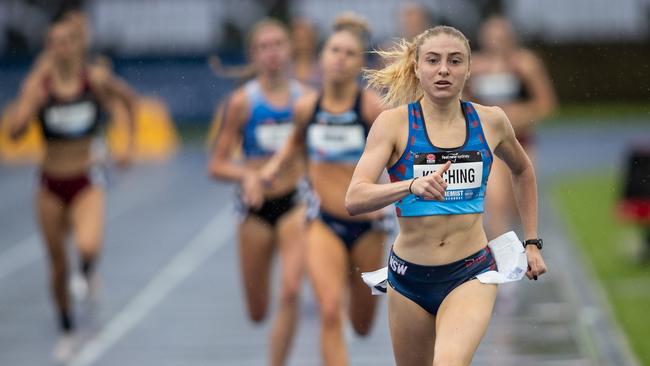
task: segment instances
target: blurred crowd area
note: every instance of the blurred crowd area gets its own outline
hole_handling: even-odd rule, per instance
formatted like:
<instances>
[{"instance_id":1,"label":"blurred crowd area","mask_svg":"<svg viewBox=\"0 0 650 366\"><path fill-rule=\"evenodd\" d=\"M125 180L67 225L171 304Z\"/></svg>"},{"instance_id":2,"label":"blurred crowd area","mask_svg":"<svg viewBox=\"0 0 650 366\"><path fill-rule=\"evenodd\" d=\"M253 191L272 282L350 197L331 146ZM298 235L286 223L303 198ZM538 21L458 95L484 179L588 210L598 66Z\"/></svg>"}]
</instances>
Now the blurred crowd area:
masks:
<instances>
[{"instance_id":1,"label":"blurred crowd area","mask_svg":"<svg viewBox=\"0 0 650 366\"><path fill-rule=\"evenodd\" d=\"M109 57L114 69L141 93L160 97L166 104L177 122L208 122L217 101L232 89L237 80L212 75L207 60L210 55L217 55L225 66L245 63L245 41L247 32L254 23L265 16L272 16L288 23L300 19L309 21L316 31L315 43L321 42L334 18L343 11L356 11L368 20L372 29L372 43L375 48L384 48L399 37L408 35L412 21L402 15L404 8L415 4L425 11L430 24L448 24L463 30L475 46L481 21L493 13L504 13L513 24L522 44L534 50L545 61L562 102L641 101L650 98L650 77L648 62L650 58L650 0L619 0L614 4L607 0L546 0L432 0L419 2L390 0L55 0L1 0L0 5L0 68L2 75L0 86L0 108L15 95L21 79L43 45L44 34L52 18L65 9L79 6L87 14L91 30L91 53ZM633 78L628 77L631 70L635 73Z\"/></svg>"}]
</instances>

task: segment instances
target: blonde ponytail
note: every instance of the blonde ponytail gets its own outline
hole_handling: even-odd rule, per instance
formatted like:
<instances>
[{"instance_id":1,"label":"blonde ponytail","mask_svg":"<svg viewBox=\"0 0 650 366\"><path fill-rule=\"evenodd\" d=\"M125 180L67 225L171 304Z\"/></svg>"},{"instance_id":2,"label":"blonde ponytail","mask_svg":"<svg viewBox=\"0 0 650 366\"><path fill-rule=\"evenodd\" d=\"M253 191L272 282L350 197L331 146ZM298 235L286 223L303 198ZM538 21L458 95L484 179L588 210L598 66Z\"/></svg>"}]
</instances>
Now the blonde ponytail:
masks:
<instances>
[{"instance_id":1,"label":"blonde ponytail","mask_svg":"<svg viewBox=\"0 0 650 366\"><path fill-rule=\"evenodd\" d=\"M387 51L383 50L374 51L388 64L383 68L378 70L368 69L364 69L364 78L368 81L368 85L382 92L382 101L386 106L391 107L412 102L421 98L423 94L423 92L419 85L419 80L416 76L414 67L417 55L417 46L416 42L411 42L403 39L392 49Z\"/></svg>"}]
</instances>

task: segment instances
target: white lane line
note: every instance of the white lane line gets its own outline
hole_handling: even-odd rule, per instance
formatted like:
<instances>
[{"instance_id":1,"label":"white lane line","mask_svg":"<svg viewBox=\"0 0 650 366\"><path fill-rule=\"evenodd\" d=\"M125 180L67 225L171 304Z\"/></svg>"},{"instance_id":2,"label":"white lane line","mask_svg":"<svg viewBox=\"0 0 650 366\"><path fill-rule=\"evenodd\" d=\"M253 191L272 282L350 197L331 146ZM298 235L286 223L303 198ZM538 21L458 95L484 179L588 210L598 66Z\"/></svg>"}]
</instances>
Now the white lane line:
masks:
<instances>
[{"instance_id":1,"label":"white lane line","mask_svg":"<svg viewBox=\"0 0 650 366\"><path fill-rule=\"evenodd\" d=\"M223 232L224 225L232 215L233 209L231 205L227 205L182 249L172 259L108 324L95 337L88 341L68 366L88 366L100 359L110 348L130 331L177 286L187 278L215 253L233 238L232 230L228 230L227 234Z\"/></svg>"},{"instance_id":2,"label":"white lane line","mask_svg":"<svg viewBox=\"0 0 650 366\"><path fill-rule=\"evenodd\" d=\"M39 232L34 232L16 244L13 245L0 253L0 281L43 257L44 253L41 243L41 238ZM160 189L152 190L147 190L148 195L141 192L130 194L127 198L122 200L120 196L115 197L115 201L121 201L126 202L128 204L107 208L108 214L106 222L109 222L138 207L151 197L155 197L166 188L162 187Z\"/></svg>"}]
</instances>

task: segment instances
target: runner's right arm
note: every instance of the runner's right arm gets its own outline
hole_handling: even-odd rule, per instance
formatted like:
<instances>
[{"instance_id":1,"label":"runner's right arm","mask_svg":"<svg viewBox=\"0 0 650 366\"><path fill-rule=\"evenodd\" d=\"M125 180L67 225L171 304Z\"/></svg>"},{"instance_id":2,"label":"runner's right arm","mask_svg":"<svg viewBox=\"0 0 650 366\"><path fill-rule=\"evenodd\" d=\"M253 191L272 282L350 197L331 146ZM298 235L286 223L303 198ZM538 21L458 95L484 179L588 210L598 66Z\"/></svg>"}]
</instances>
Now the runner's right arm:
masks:
<instances>
[{"instance_id":1,"label":"runner's right arm","mask_svg":"<svg viewBox=\"0 0 650 366\"><path fill-rule=\"evenodd\" d=\"M223 125L217 137L208 167L209 173L213 178L234 181L241 183L246 175L251 173L247 167L234 161L233 156L237 143L241 140L240 131L240 127L248 116L248 102L245 94L241 88L231 95L227 103L226 113L224 117Z\"/></svg>"},{"instance_id":2,"label":"runner's right arm","mask_svg":"<svg viewBox=\"0 0 650 366\"><path fill-rule=\"evenodd\" d=\"M345 204L349 214L354 215L375 211L387 206L412 193L425 198L437 200L443 200L447 185L442 178L442 174L449 168L450 162L434 173L420 179L413 179L390 183L377 183L381 174L393 155L397 155L397 123L404 118L398 109L392 109L382 113L373 124L369 133L364 151L356 167L346 194Z\"/></svg>"},{"instance_id":3,"label":"runner's right arm","mask_svg":"<svg viewBox=\"0 0 650 366\"><path fill-rule=\"evenodd\" d=\"M38 110L45 102L46 94L44 90L40 79L34 75L30 75L23 83L20 94L16 101L8 108L8 117L7 121L9 128L10 137L15 140L21 137L26 131L30 121L34 117Z\"/></svg>"}]
</instances>

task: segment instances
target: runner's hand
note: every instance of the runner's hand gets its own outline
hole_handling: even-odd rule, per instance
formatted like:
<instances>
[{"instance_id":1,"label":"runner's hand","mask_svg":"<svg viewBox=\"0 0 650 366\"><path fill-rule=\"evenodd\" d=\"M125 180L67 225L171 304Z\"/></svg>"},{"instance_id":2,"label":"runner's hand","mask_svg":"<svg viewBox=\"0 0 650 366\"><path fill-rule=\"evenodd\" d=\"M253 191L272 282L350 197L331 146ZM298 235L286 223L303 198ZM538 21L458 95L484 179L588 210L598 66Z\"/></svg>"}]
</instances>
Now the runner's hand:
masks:
<instances>
[{"instance_id":1,"label":"runner's hand","mask_svg":"<svg viewBox=\"0 0 650 366\"><path fill-rule=\"evenodd\" d=\"M130 167L132 165L133 161L133 155L134 155L130 150L124 152L116 153L113 157L116 166L120 169L126 169Z\"/></svg>"},{"instance_id":2,"label":"runner's hand","mask_svg":"<svg viewBox=\"0 0 650 366\"><path fill-rule=\"evenodd\" d=\"M255 210L259 209L262 205L264 200L264 194L263 196L264 188L262 182L258 173L250 171L245 173L242 179L241 186L241 196L242 200L246 206L251 208Z\"/></svg>"},{"instance_id":3,"label":"runner's hand","mask_svg":"<svg viewBox=\"0 0 650 366\"><path fill-rule=\"evenodd\" d=\"M443 201L445 192L448 185L444 180L442 176L448 170L451 165L451 161L447 161L438 171L423 177L418 178L412 182L411 188L411 192L416 195L425 199Z\"/></svg>"},{"instance_id":4,"label":"runner's hand","mask_svg":"<svg viewBox=\"0 0 650 366\"><path fill-rule=\"evenodd\" d=\"M526 248L526 254L528 262L528 270L526 273L527 277L532 280L537 280L538 277L547 272L547 268L541 254L540 250L536 246L532 245L528 245Z\"/></svg>"},{"instance_id":5,"label":"runner's hand","mask_svg":"<svg viewBox=\"0 0 650 366\"><path fill-rule=\"evenodd\" d=\"M276 162L274 160L270 160L260 169L259 174L262 184L266 187L268 187L273 184L273 183L277 177L277 173L279 169Z\"/></svg>"}]
</instances>

